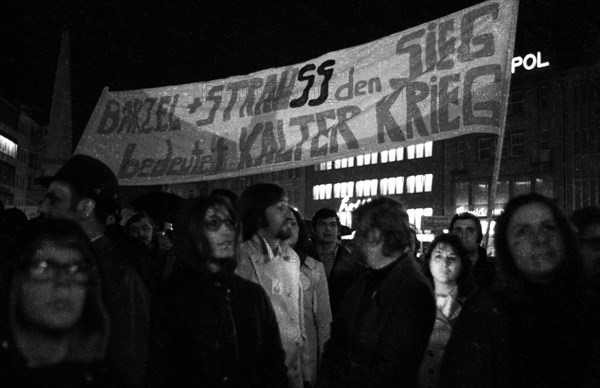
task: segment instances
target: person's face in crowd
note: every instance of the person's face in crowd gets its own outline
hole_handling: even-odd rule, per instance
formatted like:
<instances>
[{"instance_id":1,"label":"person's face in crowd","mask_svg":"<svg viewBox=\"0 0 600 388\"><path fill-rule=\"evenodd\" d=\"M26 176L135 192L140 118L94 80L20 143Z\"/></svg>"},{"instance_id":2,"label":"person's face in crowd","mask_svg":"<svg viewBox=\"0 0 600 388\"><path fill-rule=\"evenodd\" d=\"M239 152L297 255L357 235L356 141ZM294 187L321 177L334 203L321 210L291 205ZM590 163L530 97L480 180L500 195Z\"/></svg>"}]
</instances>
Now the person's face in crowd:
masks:
<instances>
[{"instance_id":1,"label":"person's face in crowd","mask_svg":"<svg viewBox=\"0 0 600 388\"><path fill-rule=\"evenodd\" d=\"M87 283L89 279L89 268L78 250L61 246L49 241L43 241L30 260L25 266L18 283L17 296L17 305L23 318L33 325L44 329L57 330L66 330L75 326L81 317L83 312L87 293Z\"/></svg>"},{"instance_id":2,"label":"person's face in crowd","mask_svg":"<svg viewBox=\"0 0 600 388\"><path fill-rule=\"evenodd\" d=\"M536 202L532 202L521 207L515 211L508 224L507 237L509 251L513 257L517 268L532 281L539 282L547 282L562 263L564 252L564 241L557 224L550 209L545 205Z\"/></svg>"},{"instance_id":3,"label":"person's face in crowd","mask_svg":"<svg viewBox=\"0 0 600 388\"><path fill-rule=\"evenodd\" d=\"M262 228L262 230L267 236L281 240L287 240L291 235L291 230L285 226L288 217L291 213L288 207L288 202L286 197L281 200L266 208L264 214L267 226Z\"/></svg>"},{"instance_id":4,"label":"person's face in crowd","mask_svg":"<svg viewBox=\"0 0 600 388\"><path fill-rule=\"evenodd\" d=\"M456 220L453 226L451 233L459 237L464 247L469 253L476 252L478 247L477 240L478 236L477 231L477 227L475 221L470 219L465 219L461 220Z\"/></svg>"},{"instance_id":5,"label":"person's face in crowd","mask_svg":"<svg viewBox=\"0 0 600 388\"><path fill-rule=\"evenodd\" d=\"M600 276L600 223L598 223L589 225L579 233L579 243L585 269L588 276L596 277Z\"/></svg>"},{"instance_id":6,"label":"person's face in crowd","mask_svg":"<svg viewBox=\"0 0 600 388\"><path fill-rule=\"evenodd\" d=\"M130 226L128 231L131 236L140 240L148 246L151 244L153 237L153 226L148 218L145 217L137 222L133 222Z\"/></svg>"},{"instance_id":7,"label":"person's face in crowd","mask_svg":"<svg viewBox=\"0 0 600 388\"><path fill-rule=\"evenodd\" d=\"M338 225L337 221L335 217L328 218L320 219L316 222L315 229L315 236L318 242L325 244L329 243L333 243L337 241L338 231Z\"/></svg>"},{"instance_id":8,"label":"person's face in crowd","mask_svg":"<svg viewBox=\"0 0 600 388\"><path fill-rule=\"evenodd\" d=\"M236 226L235 222L225 207L220 205L208 208L203 221L205 235L210 245L213 259L224 259L234 257L235 252Z\"/></svg>"},{"instance_id":9,"label":"person's face in crowd","mask_svg":"<svg viewBox=\"0 0 600 388\"><path fill-rule=\"evenodd\" d=\"M452 246L445 243L438 243L432 250L429 266L433 279L437 282L443 284L455 284L460 274L462 266L460 258Z\"/></svg>"},{"instance_id":10,"label":"person's face in crowd","mask_svg":"<svg viewBox=\"0 0 600 388\"><path fill-rule=\"evenodd\" d=\"M290 236L286 241L290 247L294 247L297 243L299 235L299 226L296 220L296 218L290 211L290 215L287 220L285 225L289 229L291 234Z\"/></svg>"},{"instance_id":11,"label":"person's face in crowd","mask_svg":"<svg viewBox=\"0 0 600 388\"><path fill-rule=\"evenodd\" d=\"M77 219L76 206L73 202L73 192L71 186L65 182L56 180L51 182L44 196L43 201L38 210L44 216L50 218L63 218L75 220Z\"/></svg>"}]
</instances>

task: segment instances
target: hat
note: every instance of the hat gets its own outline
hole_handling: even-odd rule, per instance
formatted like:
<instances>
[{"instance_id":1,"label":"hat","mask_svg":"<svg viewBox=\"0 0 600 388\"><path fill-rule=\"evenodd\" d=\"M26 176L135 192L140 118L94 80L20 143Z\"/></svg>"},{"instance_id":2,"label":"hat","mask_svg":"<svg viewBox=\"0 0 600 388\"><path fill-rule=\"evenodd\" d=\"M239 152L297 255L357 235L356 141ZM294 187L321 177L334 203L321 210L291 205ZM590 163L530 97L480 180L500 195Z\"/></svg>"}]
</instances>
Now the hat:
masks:
<instances>
[{"instance_id":1,"label":"hat","mask_svg":"<svg viewBox=\"0 0 600 388\"><path fill-rule=\"evenodd\" d=\"M90 156L81 154L78 154L71 157L60 169L54 176L39 177L37 180L42 186L47 188L51 183L56 180L65 182L71 185L84 196L92 199L105 208L110 215L120 210L120 202L117 177L110 168L100 161Z\"/></svg>"}]
</instances>

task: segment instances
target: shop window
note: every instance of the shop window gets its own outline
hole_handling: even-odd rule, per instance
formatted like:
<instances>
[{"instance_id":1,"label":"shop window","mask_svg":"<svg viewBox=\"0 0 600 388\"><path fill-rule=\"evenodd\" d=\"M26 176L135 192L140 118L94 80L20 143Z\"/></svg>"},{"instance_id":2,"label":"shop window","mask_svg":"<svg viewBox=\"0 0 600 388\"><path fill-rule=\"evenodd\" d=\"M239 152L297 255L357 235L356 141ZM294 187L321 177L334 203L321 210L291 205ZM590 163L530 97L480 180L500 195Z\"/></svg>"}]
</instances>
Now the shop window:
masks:
<instances>
[{"instance_id":1,"label":"shop window","mask_svg":"<svg viewBox=\"0 0 600 388\"><path fill-rule=\"evenodd\" d=\"M477 183L473 185L473 204L476 206L485 206L488 204L489 184L485 183Z\"/></svg>"},{"instance_id":2,"label":"shop window","mask_svg":"<svg viewBox=\"0 0 600 388\"><path fill-rule=\"evenodd\" d=\"M522 194L526 194L530 192L531 192L531 182L527 180L528 181L522 180L524 181L515 181L514 183L513 192L513 196L517 196Z\"/></svg>"},{"instance_id":3,"label":"shop window","mask_svg":"<svg viewBox=\"0 0 600 388\"><path fill-rule=\"evenodd\" d=\"M541 179L537 178L535 181L535 191L538 193L551 198L553 197L553 183L551 178Z\"/></svg>"},{"instance_id":4,"label":"shop window","mask_svg":"<svg viewBox=\"0 0 600 388\"><path fill-rule=\"evenodd\" d=\"M468 207L469 203L469 182L456 182L454 185L455 207Z\"/></svg>"}]
</instances>

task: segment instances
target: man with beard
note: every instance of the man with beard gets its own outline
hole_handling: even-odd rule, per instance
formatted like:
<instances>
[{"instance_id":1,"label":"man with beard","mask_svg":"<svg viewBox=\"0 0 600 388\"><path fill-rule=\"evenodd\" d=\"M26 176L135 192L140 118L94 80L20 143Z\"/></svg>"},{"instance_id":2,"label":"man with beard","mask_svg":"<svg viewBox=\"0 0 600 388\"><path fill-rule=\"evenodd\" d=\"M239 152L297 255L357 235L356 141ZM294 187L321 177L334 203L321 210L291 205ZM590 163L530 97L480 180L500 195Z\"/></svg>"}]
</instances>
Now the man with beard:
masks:
<instances>
[{"instance_id":1,"label":"man with beard","mask_svg":"<svg viewBox=\"0 0 600 388\"><path fill-rule=\"evenodd\" d=\"M301 361L307 359L304 329L302 290L300 280L300 258L284 241L291 236L292 230L287 224L290 214L284 189L274 184L257 184L247 188L242 194L238 203L243 227L243 240L237 274L245 278L260 284L270 298L276 314L284 350L286 354L286 365L288 369L289 387L299 388L309 379L302 376Z\"/></svg>"}]
</instances>

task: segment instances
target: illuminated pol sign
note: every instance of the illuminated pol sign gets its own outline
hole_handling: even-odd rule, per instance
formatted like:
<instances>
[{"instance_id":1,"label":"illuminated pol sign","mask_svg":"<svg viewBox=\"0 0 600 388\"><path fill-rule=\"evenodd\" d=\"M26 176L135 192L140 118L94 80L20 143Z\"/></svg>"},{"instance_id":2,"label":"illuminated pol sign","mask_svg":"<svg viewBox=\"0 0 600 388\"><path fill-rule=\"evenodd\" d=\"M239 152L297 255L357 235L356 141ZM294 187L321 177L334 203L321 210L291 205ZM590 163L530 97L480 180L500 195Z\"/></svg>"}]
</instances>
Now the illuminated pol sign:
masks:
<instances>
[{"instance_id":1,"label":"illuminated pol sign","mask_svg":"<svg viewBox=\"0 0 600 388\"><path fill-rule=\"evenodd\" d=\"M522 66L526 70L531 70L535 68L541 68L549 66L549 62L543 62L541 56L541 52L537 52L537 54L528 54L524 57L517 56L512 58L511 69L511 73L513 74L515 73L515 69Z\"/></svg>"}]
</instances>

